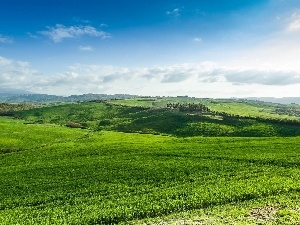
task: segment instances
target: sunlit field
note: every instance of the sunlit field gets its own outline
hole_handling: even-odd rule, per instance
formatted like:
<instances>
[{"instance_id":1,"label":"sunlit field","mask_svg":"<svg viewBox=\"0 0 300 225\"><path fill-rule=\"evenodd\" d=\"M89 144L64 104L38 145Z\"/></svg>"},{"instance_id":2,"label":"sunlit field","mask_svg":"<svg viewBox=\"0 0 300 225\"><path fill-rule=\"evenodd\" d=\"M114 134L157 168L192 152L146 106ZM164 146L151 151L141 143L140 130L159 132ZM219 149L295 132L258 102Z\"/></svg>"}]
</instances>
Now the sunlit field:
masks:
<instances>
[{"instance_id":1,"label":"sunlit field","mask_svg":"<svg viewBox=\"0 0 300 225\"><path fill-rule=\"evenodd\" d=\"M300 172L299 165L300 160L299 137L184 137L134 133L126 133L114 131L69 128L56 124L29 124L24 120L1 117L0 122L1 133L0 142L0 189L0 224L129 224L157 224L163 222L171 224L183 224L185 220L191 224L201 221L205 224L243 223L296 224L300 222L299 199Z\"/></svg>"}]
</instances>

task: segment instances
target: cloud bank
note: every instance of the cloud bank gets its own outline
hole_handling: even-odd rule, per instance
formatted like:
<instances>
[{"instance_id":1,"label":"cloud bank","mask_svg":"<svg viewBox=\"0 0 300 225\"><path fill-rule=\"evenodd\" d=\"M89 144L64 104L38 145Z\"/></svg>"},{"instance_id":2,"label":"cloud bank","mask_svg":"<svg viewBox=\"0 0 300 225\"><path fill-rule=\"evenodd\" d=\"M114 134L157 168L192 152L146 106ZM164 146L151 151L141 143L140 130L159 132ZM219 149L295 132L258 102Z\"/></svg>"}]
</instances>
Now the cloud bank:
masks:
<instances>
[{"instance_id":1,"label":"cloud bank","mask_svg":"<svg viewBox=\"0 0 300 225\"><path fill-rule=\"evenodd\" d=\"M177 95L187 94L193 96L204 97L231 97L235 96L239 97L252 96L269 96L267 90L272 91L272 95L280 93L278 90L289 90L289 92L284 91L280 94L297 94L300 86L300 71L294 71L264 70L240 68L228 68L220 66L213 62L204 62L197 64L183 64L163 66L132 68L110 66L77 64L70 66L68 70L57 74L43 74L32 68L29 63L25 62L11 60L0 56L0 87L5 88L22 89L28 91L42 93L66 95L88 93L125 93L145 95Z\"/></svg>"},{"instance_id":2,"label":"cloud bank","mask_svg":"<svg viewBox=\"0 0 300 225\"><path fill-rule=\"evenodd\" d=\"M35 70L31 68L28 62L18 61L11 60L0 56L0 87L5 88L24 89L28 89L30 86L32 81L34 81L38 76L38 72Z\"/></svg>"}]
</instances>

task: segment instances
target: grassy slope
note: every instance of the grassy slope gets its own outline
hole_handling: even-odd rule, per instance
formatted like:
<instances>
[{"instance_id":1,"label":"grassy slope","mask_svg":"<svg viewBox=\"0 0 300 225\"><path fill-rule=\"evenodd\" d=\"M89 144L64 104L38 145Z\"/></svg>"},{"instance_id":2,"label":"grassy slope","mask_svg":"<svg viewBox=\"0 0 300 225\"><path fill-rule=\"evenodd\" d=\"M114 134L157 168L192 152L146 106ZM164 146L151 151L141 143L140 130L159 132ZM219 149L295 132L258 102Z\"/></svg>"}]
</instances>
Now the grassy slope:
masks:
<instances>
[{"instance_id":1,"label":"grassy slope","mask_svg":"<svg viewBox=\"0 0 300 225\"><path fill-rule=\"evenodd\" d=\"M207 207L202 209L185 211L186 212L175 213L165 216L147 219L135 220L121 224L134 224L138 225L141 224L145 225L162 224L168 224L177 225L181 224L196 225L213 225L234 224L243 225L266 224L270 225L273 224L292 225L299 224L300 213L299 206L300 197L299 196L299 192L290 192L286 194L275 195L236 203L236 202Z\"/></svg>"},{"instance_id":2,"label":"grassy slope","mask_svg":"<svg viewBox=\"0 0 300 225\"><path fill-rule=\"evenodd\" d=\"M278 124L266 121L260 121L255 119L251 119L230 117L223 117L223 118L212 116L204 116L189 114L158 108L139 108L145 104L152 104L152 101L143 101L135 99L133 100L122 100L123 104L127 101L131 103L139 103L138 107L132 107L112 104L108 105L103 103L89 102L90 103L72 104L64 105L13 112L12 115L24 119L30 123L52 123L63 125L69 122L73 122L78 123L85 127L95 130L110 130L126 132L144 133L163 134L167 134L184 137L191 136L282 136L295 136L300 135L300 128L299 124L294 125L286 124ZM239 111L247 110L246 106ZM118 104L121 102L117 101Z\"/></svg>"},{"instance_id":3,"label":"grassy slope","mask_svg":"<svg viewBox=\"0 0 300 225\"><path fill-rule=\"evenodd\" d=\"M207 138L201 137L183 138L110 132L91 132L87 130L73 129L58 126L32 125L22 124L22 121L0 118L1 135L0 142L0 224L114 224L120 222L128 223L132 220L153 217L172 222L177 221L165 215L171 214L178 219L187 217L196 221L198 217L214 216L213 219L226 223L226 219L232 219L229 215L240 214L240 221L247 221L255 209L265 204L265 199L278 199L269 202L280 209L274 214L275 222L279 221L300 223L299 206L297 202L299 194L300 176L299 164L300 160L299 137L287 138ZM222 208L228 210L227 217L223 215ZM251 218L255 222L259 222L259 218ZM17 152L7 150L17 148ZM182 214L173 213L186 212Z\"/></svg>"},{"instance_id":4,"label":"grassy slope","mask_svg":"<svg viewBox=\"0 0 300 225\"><path fill-rule=\"evenodd\" d=\"M265 118L288 119L300 119L300 106L295 104L293 105L283 105L274 103L270 103L253 101L245 101L213 99L182 98L174 97L167 97L163 98L155 98L126 99L114 101L109 102L113 104L118 104L130 106L140 106L160 108L165 107L168 102L193 103L202 103L209 107L213 111L223 112L235 115L247 116L254 117ZM289 111L296 112L296 115L292 113L288 114L280 113L278 112L279 108L285 112L288 107ZM153 101L148 101L150 99Z\"/></svg>"}]
</instances>

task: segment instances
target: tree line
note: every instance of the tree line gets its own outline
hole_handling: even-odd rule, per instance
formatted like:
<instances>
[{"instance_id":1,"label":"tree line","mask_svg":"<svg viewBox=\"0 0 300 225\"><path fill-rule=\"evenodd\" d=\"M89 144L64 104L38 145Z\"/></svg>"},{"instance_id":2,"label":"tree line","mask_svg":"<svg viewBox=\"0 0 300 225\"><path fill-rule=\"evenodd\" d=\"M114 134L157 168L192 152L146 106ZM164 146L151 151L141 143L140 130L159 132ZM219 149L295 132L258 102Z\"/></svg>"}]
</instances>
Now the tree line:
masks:
<instances>
[{"instance_id":1,"label":"tree line","mask_svg":"<svg viewBox=\"0 0 300 225\"><path fill-rule=\"evenodd\" d=\"M198 104L192 103L167 103L167 108L169 109L173 109L177 110L181 112L198 113L206 113L211 112L209 108L203 104L199 103Z\"/></svg>"},{"instance_id":2,"label":"tree line","mask_svg":"<svg viewBox=\"0 0 300 225\"><path fill-rule=\"evenodd\" d=\"M208 107L201 103L167 103L167 108L173 110L178 110L179 112L192 113L200 113L200 114L204 113L208 113L212 115L220 116L224 118L246 119L255 119L256 121L277 124L296 125L300 125L300 120L296 119L282 118L267 118L252 116L245 116L234 114L223 112L210 110Z\"/></svg>"}]
</instances>

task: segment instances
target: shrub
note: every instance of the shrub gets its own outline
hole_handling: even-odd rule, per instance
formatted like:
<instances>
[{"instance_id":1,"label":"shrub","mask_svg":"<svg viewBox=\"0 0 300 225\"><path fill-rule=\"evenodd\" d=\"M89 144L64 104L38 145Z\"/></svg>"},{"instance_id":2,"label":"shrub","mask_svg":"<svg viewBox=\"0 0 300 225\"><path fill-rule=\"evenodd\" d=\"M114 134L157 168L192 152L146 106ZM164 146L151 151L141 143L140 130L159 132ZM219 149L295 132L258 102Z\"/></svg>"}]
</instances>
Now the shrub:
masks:
<instances>
[{"instance_id":1,"label":"shrub","mask_svg":"<svg viewBox=\"0 0 300 225\"><path fill-rule=\"evenodd\" d=\"M72 128L78 128L85 129L86 127L79 123L73 122L69 122L65 124L67 125L65 126Z\"/></svg>"}]
</instances>

